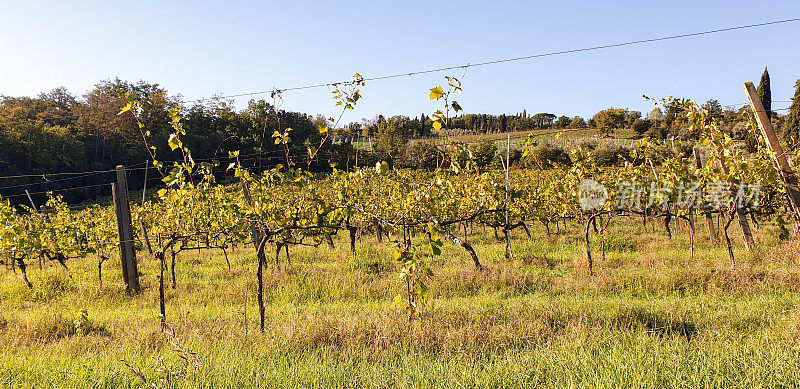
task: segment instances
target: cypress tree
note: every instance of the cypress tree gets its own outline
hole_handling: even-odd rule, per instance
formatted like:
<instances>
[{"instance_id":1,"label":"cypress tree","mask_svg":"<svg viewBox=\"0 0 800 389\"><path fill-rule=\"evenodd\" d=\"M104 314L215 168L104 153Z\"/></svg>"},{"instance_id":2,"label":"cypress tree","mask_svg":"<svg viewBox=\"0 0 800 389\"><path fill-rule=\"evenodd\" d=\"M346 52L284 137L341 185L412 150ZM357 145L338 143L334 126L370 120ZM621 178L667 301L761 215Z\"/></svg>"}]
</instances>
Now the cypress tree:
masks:
<instances>
[{"instance_id":1,"label":"cypress tree","mask_svg":"<svg viewBox=\"0 0 800 389\"><path fill-rule=\"evenodd\" d=\"M757 93L768 116L772 117L771 103L770 77L766 66L761 78L760 82L757 88Z\"/></svg>"}]
</instances>

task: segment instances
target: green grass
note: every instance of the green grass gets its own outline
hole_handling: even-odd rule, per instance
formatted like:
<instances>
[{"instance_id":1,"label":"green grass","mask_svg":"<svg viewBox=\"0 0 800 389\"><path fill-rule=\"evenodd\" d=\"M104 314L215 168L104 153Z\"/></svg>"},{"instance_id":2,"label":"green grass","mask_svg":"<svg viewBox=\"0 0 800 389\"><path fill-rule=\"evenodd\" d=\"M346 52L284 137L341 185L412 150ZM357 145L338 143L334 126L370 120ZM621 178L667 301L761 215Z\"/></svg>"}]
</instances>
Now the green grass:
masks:
<instances>
[{"instance_id":1,"label":"green grass","mask_svg":"<svg viewBox=\"0 0 800 389\"><path fill-rule=\"evenodd\" d=\"M98 288L95 258L71 260L69 273L51 264L31 264L28 274L35 287L30 291L10 269L0 273L0 387L141 387L145 384L124 361L158 387L523 387L553 386L732 387L800 386L800 377L800 243L778 241L774 225L761 223L758 252L745 253L733 228L737 265L731 268L725 247L715 247L699 231L694 258L690 258L685 227L671 241L660 227L642 227L640 221L616 219L606 237L606 259L600 259L600 238L593 241L598 273L591 278L585 271L579 225L548 237L540 224L532 227L533 240L514 230L512 244L514 258L505 260L503 244L494 238L491 229L470 228L467 235L487 269L479 273L461 249L446 243L442 256L433 260L430 298L420 318L413 321L390 303L400 289L390 243L378 244L372 236L362 235L354 258L342 236L336 240L336 249L293 247L289 266L282 253L280 271L272 263L265 273L266 333L259 333L255 292L255 259L250 247L239 247L230 257L233 266L229 271L221 252L185 252L178 255L177 289L167 289L167 318L175 337L160 331L158 320L156 264L140 250L139 255L143 293L133 298L122 296L116 260L105 262L104 285ZM197 354L199 365L190 367L175 350L177 346Z\"/></svg>"},{"instance_id":2,"label":"green grass","mask_svg":"<svg viewBox=\"0 0 800 389\"><path fill-rule=\"evenodd\" d=\"M583 129L542 129L522 131L507 133L494 133L474 135L456 135L452 139L470 144L486 140L496 143L501 147L509 141L513 147L522 148L526 139L530 136L535 140L539 142L554 142L558 143L587 141L593 138L608 141L615 141L617 138L630 140L634 137L635 132L629 129L617 129L610 138L604 138L602 133L596 129L585 128ZM362 149L369 146L361 145Z\"/></svg>"}]
</instances>

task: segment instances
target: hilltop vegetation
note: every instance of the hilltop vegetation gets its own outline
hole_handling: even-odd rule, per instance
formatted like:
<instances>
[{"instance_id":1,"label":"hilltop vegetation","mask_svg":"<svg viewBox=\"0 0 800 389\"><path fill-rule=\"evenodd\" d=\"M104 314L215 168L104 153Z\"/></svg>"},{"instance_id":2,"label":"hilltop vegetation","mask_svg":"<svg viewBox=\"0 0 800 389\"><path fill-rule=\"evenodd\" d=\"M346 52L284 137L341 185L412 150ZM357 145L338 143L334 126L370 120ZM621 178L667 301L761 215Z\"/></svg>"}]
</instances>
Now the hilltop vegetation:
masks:
<instances>
[{"instance_id":1,"label":"hilltop vegetation","mask_svg":"<svg viewBox=\"0 0 800 389\"><path fill-rule=\"evenodd\" d=\"M139 166L152 158L142 140L147 130L151 144L164 144L171 133L169 111L175 104L181 104L182 122L187 131L184 141L198 160L222 158L232 151L240 151L250 165L268 168L282 162L285 157L282 149L273 144L268 136L282 128L292 128L289 157L300 160L305 156L304 141L315 145L322 138L316 129L323 124L331 126L331 134L349 142L333 142L334 138L322 144L312 170L328 172L331 162L344 169L354 166L358 157L360 166L369 166L383 160L406 167L431 166L431 144L418 145L410 139L438 137L439 133L432 129L435 118L425 114L413 117L398 115L380 115L360 122L331 124L322 116L275 109L272 102L253 99L244 109L237 109L230 100L218 99L181 103L181 99L159 85L142 81L133 83L116 79L100 82L82 96L77 96L61 87L35 97L0 96L0 146L5 152L0 155L0 175L44 175L56 172L75 172L113 169L116 165ZM479 139L505 138L504 133L542 133L552 137L556 129L569 129L565 137L583 137L593 134L626 138L674 139L681 141L697 141L697 135L688 131L688 120L678 98L645 113L618 108L602 110L590 118L559 116L548 113L486 114L458 112L449 119L448 127L455 139L472 143ZM754 140L747 135L745 107L723 107L715 100L710 100L701 107L708 110L734 140L746 141L752 148ZM47 177L25 177L6 181L0 191L1 195L19 195L23 186L35 193L75 186L73 182L48 182ZM796 98L790 111L772 111L773 121L791 149L796 145L800 100ZM108 193L106 188L64 194L69 201L79 201ZM142 110L135 119L130 113L118 114L130 97L140 101ZM104 175L83 177L81 184L92 185L106 182ZM159 147L155 156L162 161L174 159L169 151ZM769 100L768 75L765 71L767 85L760 88L765 103ZM133 174L130 178L132 186L139 187L145 177ZM44 202L44 195L35 195L36 202ZM351 142L372 137L372 142Z\"/></svg>"}]
</instances>

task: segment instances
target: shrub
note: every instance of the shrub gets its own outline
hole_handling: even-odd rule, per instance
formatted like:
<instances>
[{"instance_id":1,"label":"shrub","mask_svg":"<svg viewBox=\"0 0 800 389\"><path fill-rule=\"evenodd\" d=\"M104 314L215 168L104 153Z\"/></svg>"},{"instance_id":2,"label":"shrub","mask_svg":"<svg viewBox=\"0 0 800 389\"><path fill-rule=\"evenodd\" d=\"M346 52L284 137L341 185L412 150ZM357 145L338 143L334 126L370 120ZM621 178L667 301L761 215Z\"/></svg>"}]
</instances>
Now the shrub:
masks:
<instances>
[{"instance_id":1,"label":"shrub","mask_svg":"<svg viewBox=\"0 0 800 389\"><path fill-rule=\"evenodd\" d=\"M599 166L614 166L619 164L626 160L630 159L630 151L623 147L616 145L612 145L603 145L599 146L590 153L595 159Z\"/></svg>"},{"instance_id":2,"label":"shrub","mask_svg":"<svg viewBox=\"0 0 800 389\"><path fill-rule=\"evenodd\" d=\"M482 140L477 143L473 144L470 148L474 162L481 168L488 166L492 163L496 156L498 148L496 144L489 140Z\"/></svg>"},{"instance_id":3,"label":"shrub","mask_svg":"<svg viewBox=\"0 0 800 389\"><path fill-rule=\"evenodd\" d=\"M529 154L535 165L539 167L548 168L560 165L569 165L571 162L569 154L566 150L559 146L545 143L533 148L530 154Z\"/></svg>"},{"instance_id":4,"label":"shrub","mask_svg":"<svg viewBox=\"0 0 800 389\"><path fill-rule=\"evenodd\" d=\"M662 140L666 138L667 131L664 127L660 126L652 125L648 130L644 132L643 137L651 139L657 139Z\"/></svg>"},{"instance_id":5,"label":"shrub","mask_svg":"<svg viewBox=\"0 0 800 389\"><path fill-rule=\"evenodd\" d=\"M439 150L436 144L432 141L418 141L410 144L405 153L402 163L404 167L433 170L437 167L437 163L441 158Z\"/></svg>"},{"instance_id":6,"label":"shrub","mask_svg":"<svg viewBox=\"0 0 800 389\"><path fill-rule=\"evenodd\" d=\"M502 156L502 161L506 161L505 160L507 153L510 161L509 166L516 166L520 164L522 156L522 152L514 147L513 146L507 151L505 147L498 151L497 156L494 160L494 164L498 167L503 167L503 163L500 161Z\"/></svg>"}]
</instances>

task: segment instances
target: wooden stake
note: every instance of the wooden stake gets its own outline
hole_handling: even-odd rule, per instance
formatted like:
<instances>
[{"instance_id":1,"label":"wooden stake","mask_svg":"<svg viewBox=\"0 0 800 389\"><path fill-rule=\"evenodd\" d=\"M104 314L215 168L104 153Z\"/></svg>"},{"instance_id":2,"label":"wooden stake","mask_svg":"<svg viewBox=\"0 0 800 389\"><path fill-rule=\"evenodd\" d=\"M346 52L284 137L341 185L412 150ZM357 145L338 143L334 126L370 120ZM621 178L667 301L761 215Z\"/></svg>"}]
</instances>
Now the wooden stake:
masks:
<instances>
[{"instance_id":1,"label":"wooden stake","mask_svg":"<svg viewBox=\"0 0 800 389\"><path fill-rule=\"evenodd\" d=\"M136 261L130 214L130 208L128 198L126 172L124 166L120 165L116 166L117 182L112 187L118 230L120 254L122 264L123 278L126 288L126 292L131 295L138 294L140 288L139 283L137 262Z\"/></svg>"},{"instance_id":2,"label":"wooden stake","mask_svg":"<svg viewBox=\"0 0 800 389\"><path fill-rule=\"evenodd\" d=\"M752 82L745 82L743 86L751 107L753 111L758 125L765 140L765 142L771 153L772 158L780 172L780 178L783 183L789 198L790 205L793 211L795 221L800 221L800 186L798 186L798 181L775 132L769 119L769 117L757 95L756 89Z\"/></svg>"},{"instance_id":3,"label":"wooden stake","mask_svg":"<svg viewBox=\"0 0 800 389\"><path fill-rule=\"evenodd\" d=\"M117 221L118 232L119 238L120 243L119 243L121 263L123 280L125 287L126 291L128 290L128 286L129 282L128 278L127 263L124 258L122 246L121 244L122 240L122 236L120 224L120 215L118 201L119 203L117 192L117 183L111 183L112 195L113 202L115 213L115 217Z\"/></svg>"}]
</instances>

